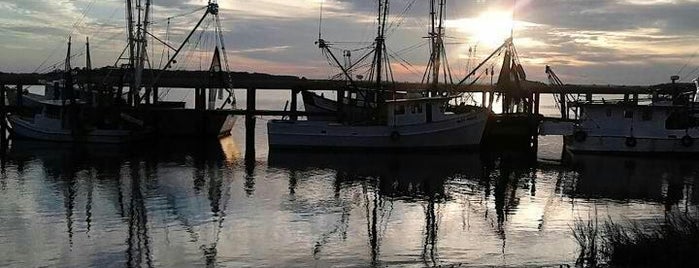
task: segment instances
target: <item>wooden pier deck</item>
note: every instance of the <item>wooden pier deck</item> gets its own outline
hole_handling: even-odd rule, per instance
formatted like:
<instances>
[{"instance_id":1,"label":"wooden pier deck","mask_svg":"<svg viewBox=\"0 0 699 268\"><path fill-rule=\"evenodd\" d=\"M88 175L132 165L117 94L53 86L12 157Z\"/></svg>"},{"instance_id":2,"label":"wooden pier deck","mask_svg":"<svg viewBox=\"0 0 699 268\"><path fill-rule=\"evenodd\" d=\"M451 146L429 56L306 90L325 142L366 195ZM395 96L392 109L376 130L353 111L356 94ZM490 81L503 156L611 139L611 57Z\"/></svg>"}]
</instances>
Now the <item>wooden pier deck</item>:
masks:
<instances>
[{"instance_id":1,"label":"wooden pier deck","mask_svg":"<svg viewBox=\"0 0 699 268\"><path fill-rule=\"evenodd\" d=\"M241 89L253 88L259 90L299 90L322 91L334 91L346 85L346 81L308 79L301 77L286 75L274 75L254 73L236 73L231 73L234 88ZM209 78L210 73L206 71L166 71L154 82L159 72L158 70L144 70L143 86L148 87L194 89L201 88L220 88L225 86ZM564 85L563 90L569 94L641 94L648 93L653 89L668 89L675 86L682 88L692 88L692 83L681 83L674 85L668 83L655 85ZM90 72L78 71L77 83L83 83L89 81L96 84L117 86L122 83L123 70L115 68L102 68ZM60 73L37 74L25 73L0 73L0 85L21 86L43 85L45 81L60 75ZM531 81L524 81L522 85L524 89L533 93L548 94L561 93L561 87L553 87L541 82ZM443 89L458 92L499 92L495 86L476 84L458 86L444 85ZM402 82L384 85L387 90L420 91L425 90L425 85L420 83ZM373 84L365 84L359 83L358 86L372 86Z\"/></svg>"}]
</instances>

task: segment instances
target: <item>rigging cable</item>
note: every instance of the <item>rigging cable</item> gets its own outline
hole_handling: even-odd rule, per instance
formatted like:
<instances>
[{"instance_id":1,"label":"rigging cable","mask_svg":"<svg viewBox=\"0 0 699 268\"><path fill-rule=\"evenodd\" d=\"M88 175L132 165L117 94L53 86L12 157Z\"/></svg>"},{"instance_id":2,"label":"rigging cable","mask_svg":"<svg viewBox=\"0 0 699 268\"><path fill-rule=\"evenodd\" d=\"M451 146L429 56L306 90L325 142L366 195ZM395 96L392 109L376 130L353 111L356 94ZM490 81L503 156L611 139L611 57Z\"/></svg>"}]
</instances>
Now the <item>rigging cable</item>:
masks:
<instances>
[{"instance_id":1,"label":"rigging cable","mask_svg":"<svg viewBox=\"0 0 699 268\"><path fill-rule=\"evenodd\" d=\"M411 10L413 5L415 4L416 0L412 0L404 9L399 15L396 19L389 24L388 29L390 30L387 36L391 36L396 29L400 27L400 26L404 21L407 16L407 12Z\"/></svg>"},{"instance_id":2,"label":"rigging cable","mask_svg":"<svg viewBox=\"0 0 699 268\"><path fill-rule=\"evenodd\" d=\"M78 25L82 23L87 14L92 8L96 0L92 0L81 13L80 18L73 23L72 26L71 30L67 36L71 36L75 31ZM51 52L42 62L42 63L33 70L32 73L35 73L45 65L48 60L53 57L60 47L61 46L56 46Z\"/></svg>"},{"instance_id":3,"label":"rigging cable","mask_svg":"<svg viewBox=\"0 0 699 268\"><path fill-rule=\"evenodd\" d=\"M690 57L680 69L680 70L675 74L679 76L682 72L688 65L693 58L697 55L697 52L699 52L699 50L698 50L694 52ZM690 74L693 72L688 73Z\"/></svg>"}]
</instances>

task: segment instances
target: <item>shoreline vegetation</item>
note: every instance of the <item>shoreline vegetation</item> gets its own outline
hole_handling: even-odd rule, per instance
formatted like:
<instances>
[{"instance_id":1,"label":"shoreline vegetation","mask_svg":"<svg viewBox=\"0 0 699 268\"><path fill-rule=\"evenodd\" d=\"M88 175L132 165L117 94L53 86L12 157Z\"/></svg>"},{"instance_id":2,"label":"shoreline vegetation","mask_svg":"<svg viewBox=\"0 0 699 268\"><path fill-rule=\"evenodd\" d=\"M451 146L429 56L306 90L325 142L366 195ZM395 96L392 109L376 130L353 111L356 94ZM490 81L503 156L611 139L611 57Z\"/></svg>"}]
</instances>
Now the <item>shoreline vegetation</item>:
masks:
<instances>
[{"instance_id":1,"label":"shoreline vegetation","mask_svg":"<svg viewBox=\"0 0 699 268\"><path fill-rule=\"evenodd\" d=\"M572 227L573 235L579 246L579 253L576 263L576 267L699 267L699 214L671 212L663 219L650 224L642 224L628 220L615 221L610 218L600 221L595 212L593 216L586 220L578 218Z\"/></svg>"}]
</instances>

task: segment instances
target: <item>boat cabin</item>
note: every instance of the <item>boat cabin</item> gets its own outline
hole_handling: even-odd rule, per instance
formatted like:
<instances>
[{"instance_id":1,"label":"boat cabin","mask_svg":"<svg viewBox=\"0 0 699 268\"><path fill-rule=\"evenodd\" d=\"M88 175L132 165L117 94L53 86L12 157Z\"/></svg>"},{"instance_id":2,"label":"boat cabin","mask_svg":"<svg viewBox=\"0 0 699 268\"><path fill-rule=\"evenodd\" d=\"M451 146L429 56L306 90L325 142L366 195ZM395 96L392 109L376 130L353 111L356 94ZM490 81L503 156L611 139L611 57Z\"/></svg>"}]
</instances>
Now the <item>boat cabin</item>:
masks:
<instances>
[{"instance_id":1,"label":"boat cabin","mask_svg":"<svg viewBox=\"0 0 699 268\"><path fill-rule=\"evenodd\" d=\"M593 134L600 134L617 136L662 137L675 136L680 137L684 136L686 131L695 132L699 126L699 120L691 110L683 106L659 105L638 105L621 103L589 104L580 105L581 111L580 123L579 127Z\"/></svg>"},{"instance_id":2,"label":"boat cabin","mask_svg":"<svg viewBox=\"0 0 699 268\"><path fill-rule=\"evenodd\" d=\"M412 125L443 121L448 119L451 113L446 111L449 99L450 98L415 98L413 99L402 99L386 101L387 107L387 123L393 126Z\"/></svg>"},{"instance_id":3,"label":"boat cabin","mask_svg":"<svg viewBox=\"0 0 699 268\"><path fill-rule=\"evenodd\" d=\"M79 106L72 106L77 109L68 109L71 106L70 101L54 100L33 100L39 105L38 112L33 115L33 117L25 117L26 120L50 129L60 129L69 126L74 118L80 114L80 106L85 103L77 100L75 104Z\"/></svg>"}]
</instances>

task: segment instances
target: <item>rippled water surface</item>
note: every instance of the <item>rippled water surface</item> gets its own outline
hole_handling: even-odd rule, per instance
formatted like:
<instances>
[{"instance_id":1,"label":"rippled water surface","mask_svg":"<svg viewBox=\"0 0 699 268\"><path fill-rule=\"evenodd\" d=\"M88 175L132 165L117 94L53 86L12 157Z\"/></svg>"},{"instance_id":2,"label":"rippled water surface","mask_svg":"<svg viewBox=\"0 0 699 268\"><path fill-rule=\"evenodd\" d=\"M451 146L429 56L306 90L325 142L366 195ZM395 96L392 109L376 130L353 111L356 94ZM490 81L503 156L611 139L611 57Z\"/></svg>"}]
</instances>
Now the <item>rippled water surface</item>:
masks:
<instances>
[{"instance_id":1,"label":"rippled water surface","mask_svg":"<svg viewBox=\"0 0 699 268\"><path fill-rule=\"evenodd\" d=\"M382 154L283 152L267 153L264 118L258 122L257 154L255 163L243 161L242 119L233 137L209 143L196 143L173 140L127 147L101 146L72 146L28 141L14 141L3 158L0 180L0 266L23 267L150 266L301 267L431 266L438 265L487 266L555 266L575 263L577 247L570 228L575 218L593 215L648 221L661 220L666 211L694 209L699 196L693 187L699 168L690 159L636 158L601 156L573 156L570 163L561 164L560 137L541 137L539 157L510 153L426 153Z\"/></svg>"}]
</instances>

